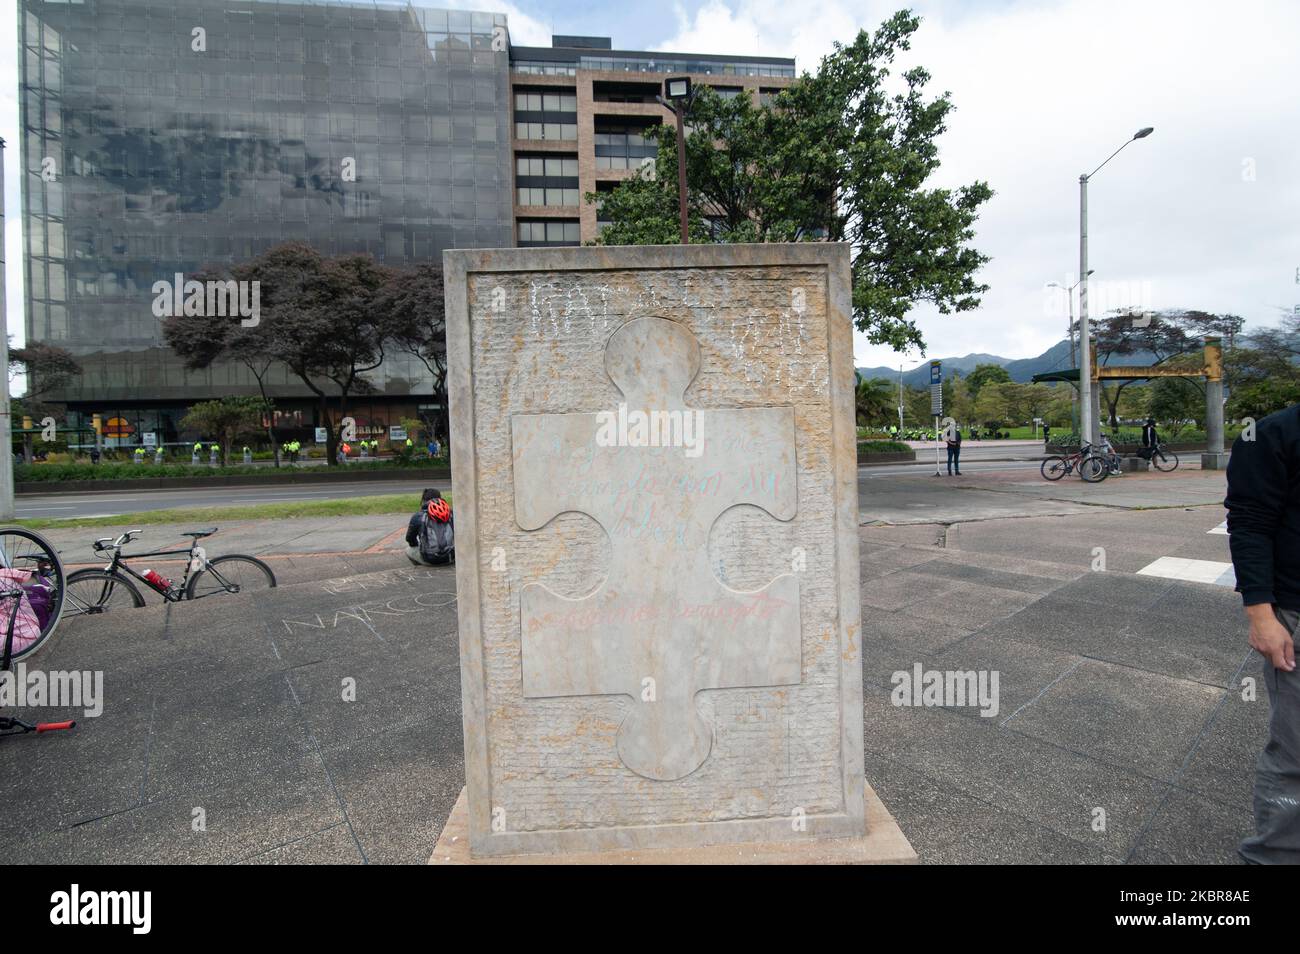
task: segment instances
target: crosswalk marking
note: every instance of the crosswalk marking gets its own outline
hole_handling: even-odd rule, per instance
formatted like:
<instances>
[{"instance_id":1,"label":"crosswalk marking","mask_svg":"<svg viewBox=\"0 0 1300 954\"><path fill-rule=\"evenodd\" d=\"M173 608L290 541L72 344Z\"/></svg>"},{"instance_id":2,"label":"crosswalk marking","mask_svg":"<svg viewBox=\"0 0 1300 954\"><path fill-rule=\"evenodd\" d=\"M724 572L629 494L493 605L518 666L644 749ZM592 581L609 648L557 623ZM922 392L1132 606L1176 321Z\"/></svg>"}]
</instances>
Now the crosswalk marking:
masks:
<instances>
[{"instance_id":1,"label":"crosswalk marking","mask_svg":"<svg viewBox=\"0 0 1300 954\"><path fill-rule=\"evenodd\" d=\"M1144 575L1232 587L1236 585L1235 573L1230 563L1171 557L1166 556L1159 558L1138 571L1138 575Z\"/></svg>"},{"instance_id":2,"label":"crosswalk marking","mask_svg":"<svg viewBox=\"0 0 1300 954\"><path fill-rule=\"evenodd\" d=\"M1228 535L1227 523L1226 519L1218 525L1208 531L1209 534L1215 534Z\"/></svg>"}]
</instances>

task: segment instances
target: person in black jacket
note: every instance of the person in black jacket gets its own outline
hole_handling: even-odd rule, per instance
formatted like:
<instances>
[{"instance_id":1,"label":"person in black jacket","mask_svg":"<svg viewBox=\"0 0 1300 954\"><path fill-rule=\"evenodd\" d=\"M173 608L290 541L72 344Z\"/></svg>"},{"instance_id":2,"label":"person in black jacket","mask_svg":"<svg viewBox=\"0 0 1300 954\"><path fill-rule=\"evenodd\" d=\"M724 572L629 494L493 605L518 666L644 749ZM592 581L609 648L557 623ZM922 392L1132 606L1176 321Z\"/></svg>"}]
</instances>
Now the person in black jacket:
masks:
<instances>
[{"instance_id":1,"label":"person in black jacket","mask_svg":"<svg viewBox=\"0 0 1300 954\"><path fill-rule=\"evenodd\" d=\"M961 430L954 424L946 436L947 460L947 472L949 476L953 475L955 469L956 475L960 476L960 465L959 461L962 441Z\"/></svg>"},{"instance_id":2,"label":"person in black jacket","mask_svg":"<svg viewBox=\"0 0 1300 954\"><path fill-rule=\"evenodd\" d=\"M1254 796L1256 834L1242 842L1238 852L1249 863L1300 863L1300 675L1296 671L1296 634L1300 624L1300 404L1257 421L1250 441L1245 433L1234 442L1229 464L1227 499L1229 541L1237 583L1249 622L1249 644L1264 657L1264 675L1270 701L1269 739L1257 762Z\"/></svg>"}]
</instances>

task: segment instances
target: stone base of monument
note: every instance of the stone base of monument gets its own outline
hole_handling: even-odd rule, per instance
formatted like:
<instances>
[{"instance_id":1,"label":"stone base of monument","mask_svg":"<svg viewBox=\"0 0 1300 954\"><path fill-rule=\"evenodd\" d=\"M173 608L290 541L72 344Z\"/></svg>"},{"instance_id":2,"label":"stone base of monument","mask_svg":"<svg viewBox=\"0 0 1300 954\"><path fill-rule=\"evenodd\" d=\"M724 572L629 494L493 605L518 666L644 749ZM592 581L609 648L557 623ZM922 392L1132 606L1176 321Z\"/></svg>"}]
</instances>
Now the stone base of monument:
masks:
<instances>
[{"instance_id":1,"label":"stone base of monument","mask_svg":"<svg viewBox=\"0 0 1300 954\"><path fill-rule=\"evenodd\" d=\"M1142 472L1149 471L1151 467L1150 461L1139 457L1130 457L1123 460L1123 470L1126 472Z\"/></svg>"},{"instance_id":2,"label":"stone base of monument","mask_svg":"<svg viewBox=\"0 0 1300 954\"><path fill-rule=\"evenodd\" d=\"M1229 453L1217 452L1201 453L1201 470L1221 470L1226 468L1229 457Z\"/></svg>"},{"instance_id":3,"label":"stone base of monument","mask_svg":"<svg viewBox=\"0 0 1300 954\"><path fill-rule=\"evenodd\" d=\"M859 838L831 838L720 845L703 845L686 848L637 849L502 856L483 858L471 856L469 844L468 807L466 792L462 789L429 861L430 865L526 865L549 864L580 865L669 864L673 865L766 864L817 864L840 865L878 864L917 864L917 855L892 816L868 783L865 788L867 835Z\"/></svg>"}]
</instances>

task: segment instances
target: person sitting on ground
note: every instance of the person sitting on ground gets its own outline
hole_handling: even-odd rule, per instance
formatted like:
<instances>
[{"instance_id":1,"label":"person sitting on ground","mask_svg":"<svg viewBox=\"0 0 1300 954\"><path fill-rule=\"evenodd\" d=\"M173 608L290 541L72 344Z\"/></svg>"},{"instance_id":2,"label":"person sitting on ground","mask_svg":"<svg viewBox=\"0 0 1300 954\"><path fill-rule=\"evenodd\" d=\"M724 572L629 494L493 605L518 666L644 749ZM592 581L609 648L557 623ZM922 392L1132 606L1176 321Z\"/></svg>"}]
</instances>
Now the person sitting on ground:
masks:
<instances>
[{"instance_id":1,"label":"person sitting on ground","mask_svg":"<svg viewBox=\"0 0 1300 954\"><path fill-rule=\"evenodd\" d=\"M1101 433L1101 452L1110 475L1115 476L1122 476L1121 459L1119 454L1106 433Z\"/></svg>"},{"instance_id":2,"label":"person sitting on ground","mask_svg":"<svg viewBox=\"0 0 1300 954\"><path fill-rule=\"evenodd\" d=\"M421 508L410 519L405 537L408 558L413 564L431 566L455 564L454 538L454 522L450 506L437 489L426 489L422 495Z\"/></svg>"}]
</instances>

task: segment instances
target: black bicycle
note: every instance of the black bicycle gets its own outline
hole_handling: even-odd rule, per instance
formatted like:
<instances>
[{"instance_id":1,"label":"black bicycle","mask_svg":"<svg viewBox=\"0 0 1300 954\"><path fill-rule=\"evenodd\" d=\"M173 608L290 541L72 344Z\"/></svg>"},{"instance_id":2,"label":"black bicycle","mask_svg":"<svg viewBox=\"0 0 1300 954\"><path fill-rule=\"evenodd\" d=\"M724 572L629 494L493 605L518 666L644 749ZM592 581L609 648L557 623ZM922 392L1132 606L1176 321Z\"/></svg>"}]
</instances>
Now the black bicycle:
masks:
<instances>
[{"instance_id":1,"label":"black bicycle","mask_svg":"<svg viewBox=\"0 0 1300 954\"><path fill-rule=\"evenodd\" d=\"M182 533L193 540L189 548L122 554L122 548L134 540L142 531L130 530L116 538L102 538L93 543L96 553L112 553L112 561L107 567L82 569L68 575L65 587L65 612L69 615L92 615L118 609L139 608L145 606L145 599L133 579L162 596L168 602L201 599L209 596L257 591L277 587L273 571L267 564L251 556L232 554L209 559L198 541L215 533L218 528ZM185 572L179 581L173 581L152 569L140 572L132 568L126 561L155 557L171 557L186 556Z\"/></svg>"},{"instance_id":2,"label":"black bicycle","mask_svg":"<svg viewBox=\"0 0 1300 954\"><path fill-rule=\"evenodd\" d=\"M1157 442L1154 446L1144 449L1147 453L1142 453L1158 471L1171 472L1178 467L1179 459L1176 453L1166 448L1164 444Z\"/></svg>"}]
</instances>

